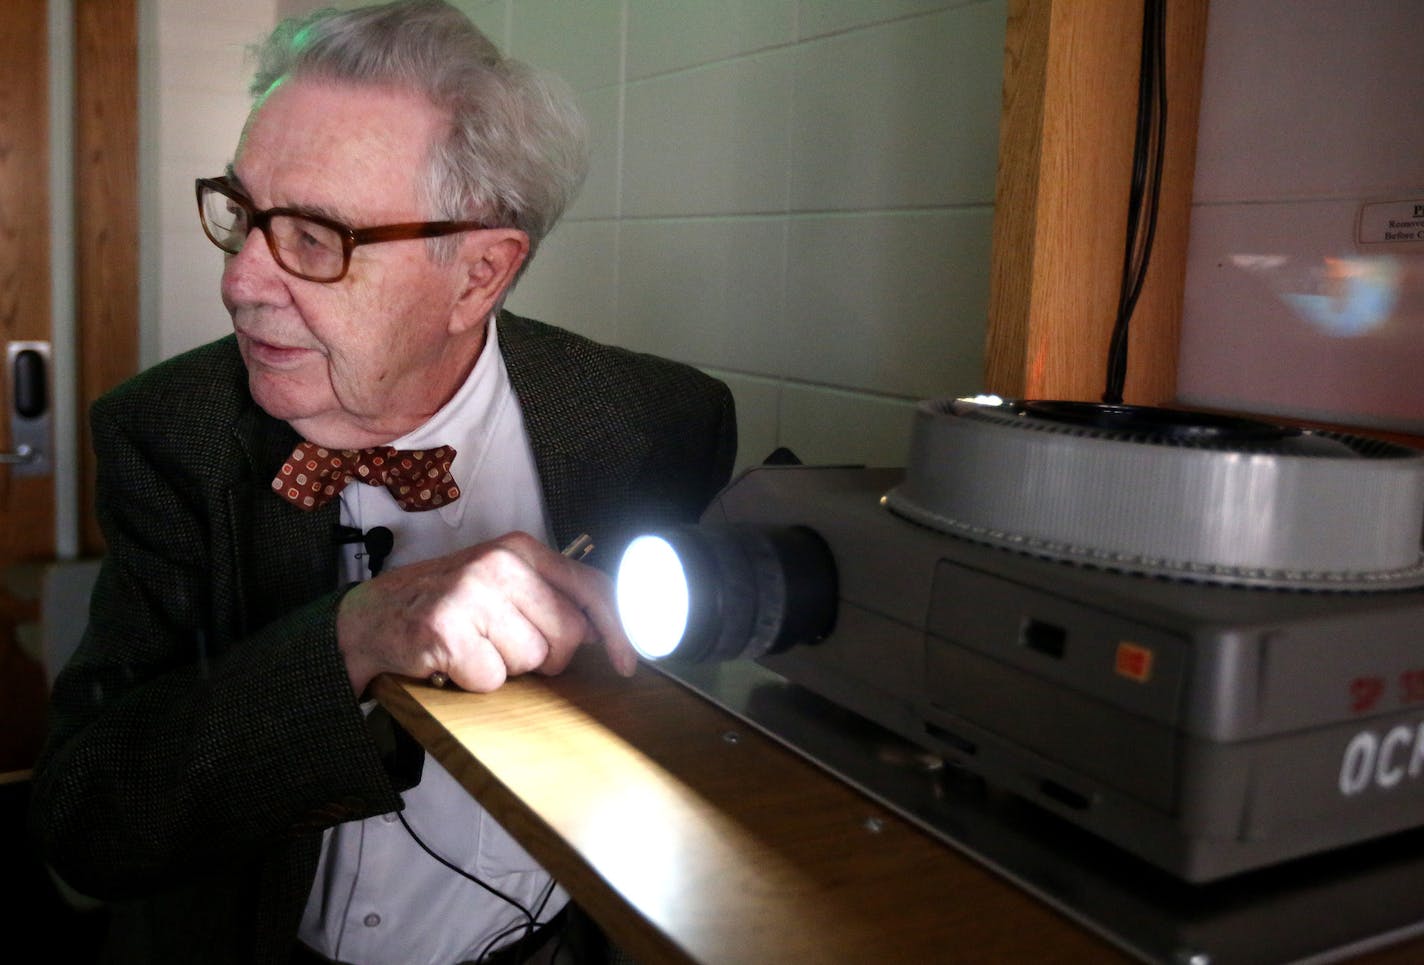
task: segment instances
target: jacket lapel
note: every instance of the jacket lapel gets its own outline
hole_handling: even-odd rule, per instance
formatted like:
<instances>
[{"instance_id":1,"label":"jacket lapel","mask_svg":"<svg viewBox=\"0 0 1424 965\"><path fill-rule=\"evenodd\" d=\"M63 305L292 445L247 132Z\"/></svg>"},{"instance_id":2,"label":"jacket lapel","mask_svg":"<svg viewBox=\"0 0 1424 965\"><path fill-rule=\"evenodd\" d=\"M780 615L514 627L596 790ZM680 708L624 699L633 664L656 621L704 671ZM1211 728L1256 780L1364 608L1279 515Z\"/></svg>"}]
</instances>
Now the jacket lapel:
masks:
<instances>
[{"instance_id":1,"label":"jacket lapel","mask_svg":"<svg viewBox=\"0 0 1424 965\"><path fill-rule=\"evenodd\" d=\"M508 375L522 411L558 545L564 545L582 532L594 532L622 521L607 518L612 494L624 492L646 459L651 443L630 421L619 402L592 385L587 393L570 389L587 381L584 364L578 358L578 341L539 324L505 312L500 314L498 336Z\"/></svg>"},{"instance_id":2,"label":"jacket lapel","mask_svg":"<svg viewBox=\"0 0 1424 965\"><path fill-rule=\"evenodd\" d=\"M239 575L242 615L247 633L337 587L338 580L335 529L339 521L339 503L334 501L315 511L301 511L273 493L269 484L300 439L288 424L267 415L254 404L247 405L232 429L246 462L245 470L228 490L231 541L237 552L236 571Z\"/></svg>"}]
</instances>

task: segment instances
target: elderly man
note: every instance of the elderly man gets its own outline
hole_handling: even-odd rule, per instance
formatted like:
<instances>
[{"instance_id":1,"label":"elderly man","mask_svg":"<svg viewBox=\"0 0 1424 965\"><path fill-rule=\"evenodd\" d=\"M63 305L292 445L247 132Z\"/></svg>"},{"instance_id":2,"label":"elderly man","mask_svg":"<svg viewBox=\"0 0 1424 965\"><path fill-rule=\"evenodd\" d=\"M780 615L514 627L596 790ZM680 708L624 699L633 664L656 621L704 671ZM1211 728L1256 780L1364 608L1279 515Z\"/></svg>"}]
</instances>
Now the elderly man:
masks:
<instances>
[{"instance_id":1,"label":"elderly man","mask_svg":"<svg viewBox=\"0 0 1424 965\"><path fill-rule=\"evenodd\" d=\"M489 816L362 695L378 673L441 677L472 691L495 689L511 674L560 672L580 644L599 643L620 673L633 673L635 659L613 611L607 576L553 549L586 531L609 561L635 528L693 519L729 475L736 432L726 387L686 367L610 348L500 310L506 293L583 178L584 153L576 115L540 76L504 58L460 13L436 0L317 15L279 28L262 51L253 108L228 174L197 182L203 230L227 254L221 288L235 334L153 368L99 402L91 415L100 471L99 506L109 546L84 642L55 687L53 730L35 787L34 826L48 861L76 889L112 902L115 956L141 962L455 962L522 957L551 931L540 928L568 899Z\"/></svg>"}]
</instances>

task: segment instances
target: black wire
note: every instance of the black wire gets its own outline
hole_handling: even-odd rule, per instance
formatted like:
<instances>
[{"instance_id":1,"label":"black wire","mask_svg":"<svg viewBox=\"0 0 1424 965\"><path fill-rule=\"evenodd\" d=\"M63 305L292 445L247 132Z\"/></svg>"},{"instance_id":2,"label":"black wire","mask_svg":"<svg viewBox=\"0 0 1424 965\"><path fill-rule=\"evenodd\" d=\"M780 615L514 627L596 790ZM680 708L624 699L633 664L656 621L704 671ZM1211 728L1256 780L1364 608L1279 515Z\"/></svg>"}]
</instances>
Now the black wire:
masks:
<instances>
[{"instance_id":1,"label":"black wire","mask_svg":"<svg viewBox=\"0 0 1424 965\"><path fill-rule=\"evenodd\" d=\"M500 941L522 929L526 933L515 944L519 944L530 940L534 934L534 930L531 925L521 922L516 922L491 937L481 949L475 960L477 962L483 962L487 956L494 952ZM546 906L555 888L555 884L552 877L545 887L543 894L533 912L532 919L537 925L537 919ZM516 953L516 957L522 957L522 950Z\"/></svg>"},{"instance_id":2,"label":"black wire","mask_svg":"<svg viewBox=\"0 0 1424 965\"><path fill-rule=\"evenodd\" d=\"M1152 135L1152 98L1155 12L1150 1L1144 5L1143 29L1138 88L1138 107L1128 207L1128 220L1117 314L1110 351L1109 380L1105 401L1120 402L1120 378L1125 365L1128 307L1140 252L1140 229L1144 200L1150 196L1149 173L1147 157Z\"/></svg>"},{"instance_id":3,"label":"black wire","mask_svg":"<svg viewBox=\"0 0 1424 965\"><path fill-rule=\"evenodd\" d=\"M544 910L552 896L556 884L552 877L551 877L545 888L542 896L534 909L532 917L537 920Z\"/></svg>"},{"instance_id":4,"label":"black wire","mask_svg":"<svg viewBox=\"0 0 1424 965\"><path fill-rule=\"evenodd\" d=\"M1138 107L1123 270L1116 318L1109 346L1107 380L1103 401L1110 404L1121 403L1126 374L1129 323L1144 283L1156 229L1165 151L1167 106L1165 60L1165 0L1144 0L1143 34L1138 87ZM1142 231L1144 213L1147 227Z\"/></svg>"},{"instance_id":5,"label":"black wire","mask_svg":"<svg viewBox=\"0 0 1424 965\"><path fill-rule=\"evenodd\" d=\"M521 929L526 930L525 940L532 934L536 926L536 913L532 913L518 901L456 865L434 851L415 833L402 812L394 812L406 830L418 846L438 862L511 906L524 916L525 922L518 922L497 934L491 941L497 941ZM482 959L492 949L488 943L478 959ZM541 911L548 898L547 894L537 907ZM553 881L549 885L549 893L552 893Z\"/></svg>"},{"instance_id":6,"label":"black wire","mask_svg":"<svg viewBox=\"0 0 1424 965\"><path fill-rule=\"evenodd\" d=\"M1153 150L1153 166L1149 184L1150 197L1146 202L1149 217L1147 231L1140 248L1140 259L1132 271L1133 286L1126 304L1127 316L1131 316L1145 281L1146 272L1156 228L1165 153L1167 109L1165 63L1165 0L1156 0L1154 5L1155 21L1149 37L1144 35L1144 44L1151 42L1154 49L1153 73L1155 78L1156 113L1152 134L1156 140Z\"/></svg>"},{"instance_id":7,"label":"black wire","mask_svg":"<svg viewBox=\"0 0 1424 965\"><path fill-rule=\"evenodd\" d=\"M1162 168L1165 150L1166 93L1165 84L1165 17L1161 0L1147 0L1144 11L1142 68L1140 72L1138 129L1134 155L1134 178L1129 201L1129 230L1124 258L1124 268L1117 320L1110 349L1108 387L1103 401L1114 403L1120 402L1125 376L1128 347L1128 325L1143 286L1156 225ZM1140 234L1141 218L1144 207L1148 216L1146 234ZM1149 153L1152 157L1151 171L1147 166Z\"/></svg>"},{"instance_id":8,"label":"black wire","mask_svg":"<svg viewBox=\"0 0 1424 965\"><path fill-rule=\"evenodd\" d=\"M1143 8L1141 67L1138 72L1138 116L1128 200L1128 226L1118 301L1118 311L1108 355L1108 382L1103 399L1113 404L1122 400L1122 385L1125 379L1128 344L1128 326L1146 270L1146 262L1156 224L1156 187L1161 177L1161 155L1165 139L1156 128L1165 118L1165 84L1161 83L1163 57L1161 39L1163 20L1161 7L1152 0L1147 0ZM1141 230L1143 207L1149 210L1148 234L1144 242ZM1156 133L1156 160L1149 172L1148 159ZM1153 101L1153 83L1160 96Z\"/></svg>"}]
</instances>

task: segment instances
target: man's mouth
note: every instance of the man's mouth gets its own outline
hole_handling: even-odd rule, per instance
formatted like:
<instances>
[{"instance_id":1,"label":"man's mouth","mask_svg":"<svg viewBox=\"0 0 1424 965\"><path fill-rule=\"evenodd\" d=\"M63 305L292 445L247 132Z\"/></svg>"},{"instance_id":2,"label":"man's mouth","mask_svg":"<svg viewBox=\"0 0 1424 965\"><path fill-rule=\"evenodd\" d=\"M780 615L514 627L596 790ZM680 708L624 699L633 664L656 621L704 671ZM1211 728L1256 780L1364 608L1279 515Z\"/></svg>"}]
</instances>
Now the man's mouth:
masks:
<instances>
[{"instance_id":1,"label":"man's mouth","mask_svg":"<svg viewBox=\"0 0 1424 965\"><path fill-rule=\"evenodd\" d=\"M242 339L246 346L246 355L249 362L272 368L290 368L305 363L310 357L313 350L306 348L265 341L246 334Z\"/></svg>"}]
</instances>

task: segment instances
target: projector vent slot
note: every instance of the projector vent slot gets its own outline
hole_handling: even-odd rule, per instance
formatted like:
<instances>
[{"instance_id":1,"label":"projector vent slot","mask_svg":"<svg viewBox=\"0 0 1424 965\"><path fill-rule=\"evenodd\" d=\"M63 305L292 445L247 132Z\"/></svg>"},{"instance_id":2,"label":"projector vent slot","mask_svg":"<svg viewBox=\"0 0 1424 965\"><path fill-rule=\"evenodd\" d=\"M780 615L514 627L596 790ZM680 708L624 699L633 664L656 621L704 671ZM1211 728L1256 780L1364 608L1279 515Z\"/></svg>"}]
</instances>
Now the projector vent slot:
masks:
<instances>
[{"instance_id":1,"label":"projector vent slot","mask_svg":"<svg viewBox=\"0 0 1424 965\"><path fill-rule=\"evenodd\" d=\"M1022 646L1056 659L1062 659L1066 652L1067 630L1061 626L1032 618L1025 618L1021 625L1019 641Z\"/></svg>"},{"instance_id":2,"label":"projector vent slot","mask_svg":"<svg viewBox=\"0 0 1424 965\"><path fill-rule=\"evenodd\" d=\"M976 743L932 722L926 721L924 726L927 734L943 745L965 756L973 756L977 754L978 748Z\"/></svg>"},{"instance_id":3,"label":"projector vent slot","mask_svg":"<svg viewBox=\"0 0 1424 965\"><path fill-rule=\"evenodd\" d=\"M1057 782L1045 779L1040 782L1039 791L1045 797L1059 804L1074 810L1085 811L1091 808L1093 802L1089 796L1073 790Z\"/></svg>"}]
</instances>

